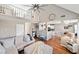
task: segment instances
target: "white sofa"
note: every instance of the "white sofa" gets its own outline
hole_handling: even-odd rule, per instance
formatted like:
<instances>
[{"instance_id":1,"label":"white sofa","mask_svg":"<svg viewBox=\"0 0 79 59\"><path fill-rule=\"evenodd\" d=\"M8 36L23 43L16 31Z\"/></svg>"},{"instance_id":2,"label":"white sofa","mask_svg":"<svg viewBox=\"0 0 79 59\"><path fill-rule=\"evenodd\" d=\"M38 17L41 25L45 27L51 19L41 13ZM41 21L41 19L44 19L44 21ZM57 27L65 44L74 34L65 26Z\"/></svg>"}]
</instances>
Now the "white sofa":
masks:
<instances>
[{"instance_id":1,"label":"white sofa","mask_svg":"<svg viewBox=\"0 0 79 59\"><path fill-rule=\"evenodd\" d=\"M77 53L79 49L78 46L79 48L79 44L77 43L78 41L77 42L74 34L67 34L70 36L65 35L61 37L61 45L65 47L70 51L73 53Z\"/></svg>"},{"instance_id":2,"label":"white sofa","mask_svg":"<svg viewBox=\"0 0 79 59\"><path fill-rule=\"evenodd\" d=\"M70 43L68 44L67 44L66 48L72 52L73 53L78 53L78 49L79 45L76 43Z\"/></svg>"},{"instance_id":3,"label":"white sofa","mask_svg":"<svg viewBox=\"0 0 79 59\"><path fill-rule=\"evenodd\" d=\"M28 39L23 36L16 36L15 40L15 44L16 48L20 51L21 50L26 46L36 41L35 40L33 37L31 41L29 37ZM26 40L28 41L25 41Z\"/></svg>"},{"instance_id":4,"label":"white sofa","mask_svg":"<svg viewBox=\"0 0 79 59\"><path fill-rule=\"evenodd\" d=\"M3 47L1 51L3 51L4 50L5 52L3 54L18 54L18 51L17 48L15 47L15 45L14 45L14 38L12 37L11 38L6 38L6 39L0 39L0 41L2 45L1 45ZM1 53L2 54L2 53Z\"/></svg>"},{"instance_id":5,"label":"white sofa","mask_svg":"<svg viewBox=\"0 0 79 59\"><path fill-rule=\"evenodd\" d=\"M23 50L25 46L26 46L32 43L35 42L35 39L34 38L32 38L33 40L30 40L30 38L29 38L29 41L27 40L27 38L24 38L24 36L8 37L8 38L3 38L3 39L0 39L0 54L18 54L18 51L20 51ZM25 40L27 40L26 42ZM24 39L26 39L24 40Z\"/></svg>"},{"instance_id":6,"label":"white sofa","mask_svg":"<svg viewBox=\"0 0 79 59\"><path fill-rule=\"evenodd\" d=\"M70 41L70 38L67 36L63 36L61 37L61 41L60 41L62 46L66 47L67 43L66 42Z\"/></svg>"}]
</instances>

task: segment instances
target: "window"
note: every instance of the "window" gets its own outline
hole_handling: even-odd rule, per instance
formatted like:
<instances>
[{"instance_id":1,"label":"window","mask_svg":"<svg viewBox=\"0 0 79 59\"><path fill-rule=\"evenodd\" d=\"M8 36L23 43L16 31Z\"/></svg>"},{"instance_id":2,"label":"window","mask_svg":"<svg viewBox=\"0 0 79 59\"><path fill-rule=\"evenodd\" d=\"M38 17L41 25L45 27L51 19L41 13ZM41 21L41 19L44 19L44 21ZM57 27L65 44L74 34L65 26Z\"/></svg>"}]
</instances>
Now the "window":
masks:
<instances>
[{"instance_id":1,"label":"window","mask_svg":"<svg viewBox=\"0 0 79 59\"><path fill-rule=\"evenodd\" d=\"M74 32L77 33L78 25L76 23L74 26Z\"/></svg>"}]
</instances>

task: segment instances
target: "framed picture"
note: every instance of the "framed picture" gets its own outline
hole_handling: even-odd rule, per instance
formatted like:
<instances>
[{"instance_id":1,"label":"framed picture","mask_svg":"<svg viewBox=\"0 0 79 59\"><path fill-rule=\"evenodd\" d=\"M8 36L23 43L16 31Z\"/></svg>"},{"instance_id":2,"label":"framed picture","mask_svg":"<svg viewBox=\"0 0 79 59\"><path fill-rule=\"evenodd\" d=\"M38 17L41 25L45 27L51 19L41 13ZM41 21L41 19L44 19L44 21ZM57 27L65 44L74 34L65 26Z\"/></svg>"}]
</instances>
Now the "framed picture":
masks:
<instances>
[{"instance_id":1,"label":"framed picture","mask_svg":"<svg viewBox=\"0 0 79 59\"><path fill-rule=\"evenodd\" d=\"M55 19L56 15L52 13L53 14L49 14L49 20L51 21Z\"/></svg>"},{"instance_id":2,"label":"framed picture","mask_svg":"<svg viewBox=\"0 0 79 59\"><path fill-rule=\"evenodd\" d=\"M46 30L46 23L40 23L39 26L39 30Z\"/></svg>"}]
</instances>

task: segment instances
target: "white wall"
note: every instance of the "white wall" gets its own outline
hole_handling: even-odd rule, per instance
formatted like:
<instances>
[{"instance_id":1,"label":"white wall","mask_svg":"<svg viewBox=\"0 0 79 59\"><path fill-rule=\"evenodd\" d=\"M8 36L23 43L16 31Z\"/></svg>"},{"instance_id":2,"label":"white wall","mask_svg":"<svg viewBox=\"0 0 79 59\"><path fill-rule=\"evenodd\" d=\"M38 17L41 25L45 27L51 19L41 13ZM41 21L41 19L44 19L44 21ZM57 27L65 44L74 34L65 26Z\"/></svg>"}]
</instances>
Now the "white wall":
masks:
<instances>
[{"instance_id":1,"label":"white wall","mask_svg":"<svg viewBox=\"0 0 79 59\"><path fill-rule=\"evenodd\" d=\"M69 19L73 19L78 17L78 14L76 14L72 12L59 7L55 5L50 5L52 4L49 5L45 7L42 8L45 10L40 10L40 20L43 21L48 21L49 19L49 15L52 13L56 15L55 19L60 20ZM66 15L66 17L61 17L62 15Z\"/></svg>"},{"instance_id":2,"label":"white wall","mask_svg":"<svg viewBox=\"0 0 79 59\"><path fill-rule=\"evenodd\" d=\"M24 24L26 22L22 20L15 18L17 19L8 17L3 17L1 18L0 16L0 38L6 37L15 36L16 34L16 24Z\"/></svg>"},{"instance_id":3,"label":"white wall","mask_svg":"<svg viewBox=\"0 0 79 59\"><path fill-rule=\"evenodd\" d=\"M15 36L15 25L17 25L13 22L1 21L0 22L0 38L12 36Z\"/></svg>"}]
</instances>

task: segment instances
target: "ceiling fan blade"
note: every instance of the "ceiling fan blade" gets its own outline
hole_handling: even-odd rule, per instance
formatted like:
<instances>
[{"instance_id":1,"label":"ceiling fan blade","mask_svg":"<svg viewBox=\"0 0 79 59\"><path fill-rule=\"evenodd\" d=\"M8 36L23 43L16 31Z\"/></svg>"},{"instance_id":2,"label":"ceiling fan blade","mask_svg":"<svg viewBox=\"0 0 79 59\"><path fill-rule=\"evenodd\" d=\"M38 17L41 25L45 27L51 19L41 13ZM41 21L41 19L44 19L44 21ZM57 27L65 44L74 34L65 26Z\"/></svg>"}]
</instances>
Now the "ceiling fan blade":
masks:
<instances>
[{"instance_id":1,"label":"ceiling fan blade","mask_svg":"<svg viewBox=\"0 0 79 59\"><path fill-rule=\"evenodd\" d=\"M33 7L33 5L23 5L26 7Z\"/></svg>"},{"instance_id":2,"label":"ceiling fan blade","mask_svg":"<svg viewBox=\"0 0 79 59\"><path fill-rule=\"evenodd\" d=\"M33 8L29 8L31 9L27 9L29 10L33 10Z\"/></svg>"},{"instance_id":3,"label":"ceiling fan blade","mask_svg":"<svg viewBox=\"0 0 79 59\"><path fill-rule=\"evenodd\" d=\"M39 7L44 7L49 5L44 4L43 5L39 5Z\"/></svg>"},{"instance_id":4,"label":"ceiling fan blade","mask_svg":"<svg viewBox=\"0 0 79 59\"><path fill-rule=\"evenodd\" d=\"M33 7L35 4L32 4Z\"/></svg>"},{"instance_id":5,"label":"ceiling fan blade","mask_svg":"<svg viewBox=\"0 0 79 59\"><path fill-rule=\"evenodd\" d=\"M46 10L40 7L39 9L42 10Z\"/></svg>"}]
</instances>

